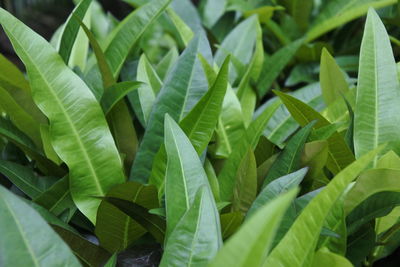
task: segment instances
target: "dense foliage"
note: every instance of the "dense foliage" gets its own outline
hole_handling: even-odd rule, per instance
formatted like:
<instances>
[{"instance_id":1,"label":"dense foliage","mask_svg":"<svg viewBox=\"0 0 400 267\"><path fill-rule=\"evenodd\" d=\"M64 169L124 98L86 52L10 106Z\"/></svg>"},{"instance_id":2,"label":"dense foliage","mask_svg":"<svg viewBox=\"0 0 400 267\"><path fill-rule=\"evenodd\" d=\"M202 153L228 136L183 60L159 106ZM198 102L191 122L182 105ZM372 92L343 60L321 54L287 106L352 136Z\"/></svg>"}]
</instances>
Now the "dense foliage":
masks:
<instances>
[{"instance_id":1,"label":"dense foliage","mask_svg":"<svg viewBox=\"0 0 400 267\"><path fill-rule=\"evenodd\" d=\"M0 54L0 174L0 266L127 266L159 264L163 266L316 266L369 266L393 253L400 245L400 83L391 41L396 47L400 42L396 39L400 5L394 0L201 0L196 7L190 0L124 0L135 10L121 21L104 13L96 0L75 1L76 8L48 42L4 9L0 9L0 23L26 69L22 71Z\"/></svg>"}]
</instances>

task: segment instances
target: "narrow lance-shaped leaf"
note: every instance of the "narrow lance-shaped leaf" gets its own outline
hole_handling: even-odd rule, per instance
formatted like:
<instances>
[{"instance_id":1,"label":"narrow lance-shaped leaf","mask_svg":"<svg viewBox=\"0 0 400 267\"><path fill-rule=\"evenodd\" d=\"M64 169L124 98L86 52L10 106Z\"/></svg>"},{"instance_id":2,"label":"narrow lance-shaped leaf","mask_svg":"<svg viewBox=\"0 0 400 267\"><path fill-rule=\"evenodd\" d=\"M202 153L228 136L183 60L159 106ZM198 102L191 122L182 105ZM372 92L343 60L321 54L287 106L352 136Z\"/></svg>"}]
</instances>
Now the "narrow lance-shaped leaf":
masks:
<instances>
[{"instance_id":1,"label":"narrow lance-shaped leaf","mask_svg":"<svg viewBox=\"0 0 400 267\"><path fill-rule=\"evenodd\" d=\"M270 106L257 118L251 123L246 131L245 135L227 160L224 164L223 168L220 173L218 178L220 183L221 200L226 201L231 201L233 193L233 189L236 181L234 179L236 173L239 167L240 162L247 152L249 147L254 150L258 143L260 137L268 121L272 116L279 104L279 101Z\"/></svg>"},{"instance_id":2,"label":"narrow lance-shaped leaf","mask_svg":"<svg viewBox=\"0 0 400 267\"><path fill-rule=\"evenodd\" d=\"M208 187L201 187L197 193L192 205L182 218L178 223L168 239L160 265L161 266L206 266L209 261L214 257L222 246L222 242L219 216L212 193Z\"/></svg>"},{"instance_id":3,"label":"narrow lance-shaped leaf","mask_svg":"<svg viewBox=\"0 0 400 267\"><path fill-rule=\"evenodd\" d=\"M326 126L330 125L329 121L326 119L319 113L301 101L291 96L277 91L273 91L278 95L289 111L299 124L303 126L317 119L317 121L314 127L316 129ZM352 162L354 161L354 156L352 152L345 142L343 137L339 133L335 132L332 136L328 138L328 157L327 168L335 174L339 172Z\"/></svg>"},{"instance_id":4,"label":"narrow lance-shaped leaf","mask_svg":"<svg viewBox=\"0 0 400 267\"><path fill-rule=\"evenodd\" d=\"M65 24L61 37L59 49L59 53L66 65L67 63L68 65L71 54L74 45L80 28L78 21L76 21L75 17L79 18L79 20L83 20L87 11L88 10L92 0L82 0L76 7L72 12Z\"/></svg>"},{"instance_id":5,"label":"narrow lance-shaped leaf","mask_svg":"<svg viewBox=\"0 0 400 267\"><path fill-rule=\"evenodd\" d=\"M143 182L147 182L150 175L153 161L163 141L164 128L163 126L165 113L168 113L174 120L179 121L182 116L189 92L189 88L192 82L196 58L200 41L199 37L195 37L180 57L176 63L173 70L169 71L169 75L162 88L153 106L147 125L146 130L131 170L130 180Z\"/></svg>"},{"instance_id":6,"label":"narrow lance-shaped leaf","mask_svg":"<svg viewBox=\"0 0 400 267\"><path fill-rule=\"evenodd\" d=\"M246 220L252 216L263 206L277 197L281 194L294 188L298 186L301 182L307 173L308 168L304 168L295 172L288 174L273 181L263 188L263 189L258 195L254 202L252 204L249 210L246 215Z\"/></svg>"},{"instance_id":7,"label":"narrow lance-shaped leaf","mask_svg":"<svg viewBox=\"0 0 400 267\"><path fill-rule=\"evenodd\" d=\"M209 188L208 179L201 162L197 154L186 135L172 119L172 118L166 115L165 122L165 144L168 157L165 181L165 193L167 224L167 238L171 234L186 211L188 211L194 200L196 193L200 187L205 186Z\"/></svg>"},{"instance_id":8,"label":"narrow lance-shaped leaf","mask_svg":"<svg viewBox=\"0 0 400 267\"><path fill-rule=\"evenodd\" d=\"M236 266L240 267L253 266L261 266L269 252L271 246L277 229L284 214L289 205L297 193L297 189L292 189L292 190L280 196L264 206L247 221L243 225L237 233L231 237L225 245L219 252L214 260L210 263L209 267L230 266Z\"/></svg>"},{"instance_id":9,"label":"narrow lance-shaped leaf","mask_svg":"<svg viewBox=\"0 0 400 267\"><path fill-rule=\"evenodd\" d=\"M227 57L219 72L217 77L212 86L185 118L180 122L180 126L190 140L198 155L202 154L212 137L214 131L222 108L223 101L228 84L229 62L229 57ZM164 180L166 165L166 156L165 149L162 147L156 156L153 166L150 182L158 187L161 194L164 184Z\"/></svg>"},{"instance_id":10,"label":"narrow lance-shaped leaf","mask_svg":"<svg viewBox=\"0 0 400 267\"><path fill-rule=\"evenodd\" d=\"M396 0L333 0L326 4L324 8L318 15L315 19L308 32L307 33L307 42L310 42L315 39L327 32L341 25L365 14L370 7L379 8L391 5L396 3Z\"/></svg>"},{"instance_id":11,"label":"narrow lance-shaped leaf","mask_svg":"<svg viewBox=\"0 0 400 267\"><path fill-rule=\"evenodd\" d=\"M311 131L315 124L315 122L311 122L292 137L289 141L284 149L280 154L269 170L267 175L264 180L263 187L264 187L271 182L276 179L283 176L295 171L299 167L301 155L305 144L309 136Z\"/></svg>"},{"instance_id":12,"label":"narrow lance-shaped leaf","mask_svg":"<svg viewBox=\"0 0 400 267\"><path fill-rule=\"evenodd\" d=\"M72 196L79 209L94 223L97 209L100 201L93 196L103 196L113 186L124 181L124 177L121 160L106 122L99 105L87 86L81 79L68 68L51 45L7 12L0 8L0 22L8 35L17 53L26 66L31 82L35 102L50 120L50 133L54 149L63 161L68 165L70 172L70 187Z\"/></svg>"},{"instance_id":13,"label":"narrow lance-shaped leaf","mask_svg":"<svg viewBox=\"0 0 400 267\"><path fill-rule=\"evenodd\" d=\"M389 38L383 24L374 10L370 9L368 13L363 39L361 46L358 83L356 104L354 118L354 145L356 157L359 157L383 143L398 140L398 135L400 131L400 92L400 85L397 74L397 70Z\"/></svg>"},{"instance_id":14,"label":"narrow lance-shaped leaf","mask_svg":"<svg viewBox=\"0 0 400 267\"><path fill-rule=\"evenodd\" d=\"M326 217L337 200L351 181L355 179L370 163L377 153L381 151L383 147L370 152L344 169L308 204L293 224L290 229L283 238L273 250L262 266L308 266L312 261L315 248ZM286 252L291 250L291 254Z\"/></svg>"},{"instance_id":15,"label":"narrow lance-shaped leaf","mask_svg":"<svg viewBox=\"0 0 400 267\"><path fill-rule=\"evenodd\" d=\"M26 266L43 267L53 265L77 267L82 266L75 257L70 249L37 212L8 190L0 185L0 210L2 218L0 221L0 232L2 236L0 240L0 264L3 266Z\"/></svg>"}]
</instances>

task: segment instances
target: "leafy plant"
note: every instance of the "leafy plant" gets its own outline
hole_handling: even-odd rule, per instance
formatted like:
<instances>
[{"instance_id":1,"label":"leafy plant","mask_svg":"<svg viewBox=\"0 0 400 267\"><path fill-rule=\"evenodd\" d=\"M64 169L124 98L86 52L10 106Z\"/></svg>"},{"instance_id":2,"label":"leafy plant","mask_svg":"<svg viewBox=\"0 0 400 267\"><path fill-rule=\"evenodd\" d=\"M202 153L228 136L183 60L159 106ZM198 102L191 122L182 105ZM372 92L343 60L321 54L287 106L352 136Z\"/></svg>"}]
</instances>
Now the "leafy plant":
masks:
<instances>
[{"instance_id":1,"label":"leafy plant","mask_svg":"<svg viewBox=\"0 0 400 267\"><path fill-rule=\"evenodd\" d=\"M122 22L105 13L96 1L81 0L49 43L4 9L0 9L0 23L25 67L25 73L0 54L0 174L0 266L123 266L126 257L132 262L139 251L149 248L147 265L176 266L370 266L393 253L400 245L400 153L398 133L399 121L400 86L395 58L398 47L392 47L390 41L396 44L398 5L393 0L314 1L230 0L218 1L202 0L197 7L188 0L124 0L135 9ZM367 14L365 26L361 31L359 25ZM157 252L161 254L158 260L150 256Z\"/></svg>"}]
</instances>

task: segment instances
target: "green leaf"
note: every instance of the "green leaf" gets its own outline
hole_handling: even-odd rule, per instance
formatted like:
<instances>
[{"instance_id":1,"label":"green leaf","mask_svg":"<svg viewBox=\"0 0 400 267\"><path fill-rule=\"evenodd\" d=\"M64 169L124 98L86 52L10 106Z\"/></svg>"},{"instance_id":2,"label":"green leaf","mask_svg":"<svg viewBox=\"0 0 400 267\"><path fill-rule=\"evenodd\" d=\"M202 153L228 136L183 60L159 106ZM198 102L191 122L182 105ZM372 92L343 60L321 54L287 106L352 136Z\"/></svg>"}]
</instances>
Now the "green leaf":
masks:
<instances>
[{"instance_id":1,"label":"green leaf","mask_svg":"<svg viewBox=\"0 0 400 267\"><path fill-rule=\"evenodd\" d=\"M15 100L9 92L0 85L0 107L10 118L14 125L26 134L35 144L39 149L42 147L42 143L40 131L40 127L38 121L29 113L24 110Z\"/></svg>"},{"instance_id":2,"label":"green leaf","mask_svg":"<svg viewBox=\"0 0 400 267\"><path fill-rule=\"evenodd\" d=\"M189 43L192 38L193 38L194 34L190 27L180 18L178 14L176 14L174 10L171 8L167 8L166 11L168 15L172 21L176 28L185 46Z\"/></svg>"},{"instance_id":3,"label":"green leaf","mask_svg":"<svg viewBox=\"0 0 400 267\"><path fill-rule=\"evenodd\" d=\"M101 105L103 110L106 115L110 113L110 112L117 104L119 102L127 95L133 91L139 88L142 84L141 82L131 82L127 81L129 82L121 82L114 85L106 90L105 91L101 99Z\"/></svg>"},{"instance_id":4,"label":"green leaf","mask_svg":"<svg viewBox=\"0 0 400 267\"><path fill-rule=\"evenodd\" d=\"M242 76L244 66L250 62L252 54L253 48L255 46L257 31L257 25L258 21L257 16L251 16L236 26L228 35L221 44L216 53L215 57L215 61L220 67L227 56L231 54L232 60L232 67L230 71L229 80L232 85L237 78ZM237 60L238 61L235 65L233 60Z\"/></svg>"},{"instance_id":5,"label":"green leaf","mask_svg":"<svg viewBox=\"0 0 400 267\"><path fill-rule=\"evenodd\" d=\"M64 177L55 183L49 188L36 197L34 198L34 202L42 206L55 215L58 216L67 211L69 212L67 218L70 219L75 212L76 208L73 201L70 193L69 184L69 180L68 175Z\"/></svg>"},{"instance_id":6,"label":"green leaf","mask_svg":"<svg viewBox=\"0 0 400 267\"><path fill-rule=\"evenodd\" d=\"M16 186L23 192L31 198L35 198L41 194L57 181L55 178L47 177L41 177L36 174L31 168L8 161L0 160L0 172L5 176Z\"/></svg>"},{"instance_id":7,"label":"green leaf","mask_svg":"<svg viewBox=\"0 0 400 267\"><path fill-rule=\"evenodd\" d=\"M123 64L128 56L130 51L150 25L154 22L170 3L170 0L150 1L133 12L120 23L117 27L110 35L109 42L105 51L105 54L107 61L114 76L116 78Z\"/></svg>"},{"instance_id":8,"label":"green leaf","mask_svg":"<svg viewBox=\"0 0 400 267\"><path fill-rule=\"evenodd\" d=\"M228 84L229 60L229 56L222 66L215 81L209 90L183 119L180 123L180 126L190 140L198 155L200 155L205 150L213 135L222 107L223 101ZM153 164L152 175L151 173L150 183L156 185L159 189L161 194L163 190L166 165L166 154L163 146L157 154Z\"/></svg>"},{"instance_id":9,"label":"green leaf","mask_svg":"<svg viewBox=\"0 0 400 267\"><path fill-rule=\"evenodd\" d=\"M117 254L113 254L111 257L104 266L105 267L116 267L117 265Z\"/></svg>"},{"instance_id":10,"label":"green leaf","mask_svg":"<svg viewBox=\"0 0 400 267\"><path fill-rule=\"evenodd\" d=\"M52 227L56 232L71 249L74 253L76 257L80 259L81 261L89 266L102 266L106 262L110 255L107 251L100 247L92 243L86 239L77 234L56 225L52 225Z\"/></svg>"},{"instance_id":11,"label":"green leaf","mask_svg":"<svg viewBox=\"0 0 400 267\"><path fill-rule=\"evenodd\" d=\"M30 207L13 194L9 192L3 187L0 186L0 211L2 215L0 222L0 230L2 237L0 241L0 251L1 265L6 266L33 266L37 267L42 266L56 265L61 266L81 266L79 262L75 257L68 247L35 210Z\"/></svg>"},{"instance_id":12,"label":"green leaf","mask_svg":"<svg viewBox=\"0 0 400 267\"><path fill-rule=\"evenodd\" d=\"M168 157L165 181L165 194L167 223L167 237L171 234L186 211L188 211L194 200L196 193L200 187L205 186L209 187L208 179L197 153L184 133L170 116L166 115L165 120L165 146Z\"/></svg>"},{"instance_id":13,"label":"green leaf","mask_svg":"<svg viewBox=\"0 0 400 267\"><path fill-rule=\"evenodd\" d=\"M95 232L102 246L111 252L118 252L124 250L136 240L146 233L146 229L137 221L133 218L130 217L118 208L104 200L103 200L100 205L97 216L98 223L96 224ZM156 188L153 186L148 186L133 182L128 182L114 187L107 193L107 197L125 200L136 204L147 209L154 209L159 207Z\"/></svg>"},{"instance_id":14,"label":"green leaf","mask_svg":"<svg viewBox=\"0 0 400 267\"><path fill-rule=\"evenodd\" d=\"M283 143L294 133L299 126L295 119L291 115L284 104L281 104L268 123L264 131L264 135L272 142L277 145L283 147ZM321 94L319 83L315 83L306 86L297 90L293 92L292 96L297 98L316 110L321 110L324 105ZM257 115L262 109L265 105L265 104L256 111ZM276 101L276 99L273 99L269 101Z\"/></svg>"},{"instance_id":15,"label":"green leaf","mask_svg":"<svg viewBox=\"0 0 400 267\"><path fill-rule=\"evenodd\" d=\"M162 86L162 82L154 69L144 54L140 57L137 69L137 74L136 79L142 83L136 92L128 94L128 98L135 111L136 115L144 127L146 126L149 118L150 113L157 95L160 90Z\"/></svg>"},{"instance_id":16,"label":"green leaf","mask_svg":"<svg viewBox=\"0 0 400 267\"><path fill-rule=\"evenodd\" d=\"M201 14L202 20L202 21L206 27L210 29L216 24L220 17L224 14L227 2L226 0L215 1L213 0L202 0L200 4L199 10Z\"/></svg>"},{"instance_id":17,"label":"green leaf","mask_svg":"<svg viewBox=\"0 0 400 267\"><path fill-rule=\"evenodd\" d=\"M320 81L322 90L322 94L324 98L325 104L329 105L335 102L335 100L340 99L349 91L348 84L341 69L337 64L333 57L331 56L326 48L323 48L321 56L320 75Z\"/></svg>"},{"instance_id":18,"label":"green leaf","mask_svg":"<svg viewBox=\"0 0 400 267\"><path fill-rule=\"evenodd\" d=\"M234 179L238 169L240 163L250 147L254 150L256 147L263 130L279 104L278 102L266 108L264 112L257 117L249 126L244 136L240 140L235 149L230 156L226 161L218 177L220 185L221 200L226 201L230 201L233 195L233 190L236 183Z\"/></svg>"},{"instance_id":19,"label":"green leaf","mask_svg":"<svg viewBox=\"0 0 400 267\"><path fill-rule=\"evenodd\" d=\"M400 175L400 170L390 169L373 169L365 172L358 178L355 184L348 193L346 197L345 204L345 210L346 214L348 214L363 201L374 194L385 191L400 192L400 183L399 179Z\"/></svg>"},{"instance_id":20,"label":"green leaf","mask_svg":"<svg viewBox=\"0 0 400 267\"><path fill-rule=\"evenodd\" d=\"M261 98L265 96L269 91L272 85L278 76L293 57L304 41L303 38L295 41L280 49L276 52L269 58L265 62L262 69L259 81L258 80L257 84L258 93Z\"/></svg>"},{"instance_id":21,"label":"green leaf","mask_svg":"<svg viewBox=\"0 0 400 267\"><path fill-rule=\"evenodd\" d=\"M348 22L356 18L364 15L370 7L376 8L376 9L391 5L397 2L395 0L333 0L326 4L326 6L321 10L311 26L309 31L307 33L307 42L310 42L327 32Z\"/></svg>"},{"instance_id":22,"label":"green leaf","mask_svg":"<svg viewBox=\"0 0 400 267\"><path fill-rule=\"evenodd\" d=\"M279 155L269 170L267 175L263 183L263 188L271 182L278 178L293 172L299 167L302 151L311 131L315 124L315 121L310 123L293 136L289 141L282 152Z\"/></svg>"},{"instance_id":23,"label":"green leaf","mask_svg":"<svg viewBox=\"0 0 400 267\"><path fill-rule=\"evenodd\" d=\"M99 105L85 83L65 65L61 58L51 45L7 12L0 8L0 22L8 35L17 53L25 64L31 81L34 98L40 108L50 120L50 133L54 149L63 161L68 165L70 172L70 186L71 194L78 208L94 223L97 210L100 200L92 196L103 196L111 187L124 181L124 177L121 160ZM96 146L99 135L101 139L102 146Z\"/></svg>"},{"instance_id":24,"label":"green leaf","mask_svg":"<svg viewBox=\"0 0 400 267\"><path fill-rule=\"evenodd\" d=\"M208 187L201 187L197 193L193 202L189 209L180 220L170 235L164 249L164 253L161 260L160 266L206 266L209 261L214 257L222 246L222 242L219 216L212 193Z\"/></svg>"},{"instance_id":25,"label":"green leaf","mask_svg":"<svg viewBox=\"0 0 400 267\"><path fill-rule=\"evenodd\" d=\"M222 236L223 240L225 240L231 236L239 229L242 224L244 217L243 213L241 212L229 212L231 213L226 213L221 215L220 217Z\"/></svg>"},{"instance_id":26,"label":"green leaf","mask_svg":"<svg viewBox=\"0 0 400 267\"><path fill-rule=\"evenodd\" d=\"M250 148L240 163L235 179L236 183L234 188L232 204L232 211L240 211L246 213L256 198L257 192L257 170L256 161L252 150Z\"/></svg>"},{"instance_id":27,"label":"green leaf","mask_svg":"<svg viewBox=\"0 0 400 267\"><path fill-rule=\"evenodd\" d=\"M359 157L383 143L398 140L398 134L400 130L400 118L396 115L400 113L400 86L397 74L397 70L390 44L389 38L383 24L374 10L370 9L368 13L360 54L360 67L358 80L357 95L354 119L354 145L356 158ZM373 163L376 164L377 157Z\"/></svg>"},{"instance_id":28,"label":"green leaf","mask_svg":"<svg viewBox=\"0 0 400 267\"><path fill-rule=\"evenodd\" d=\"M179 56L178 51L176 47L174 47L170 49L170 50L159 62L156 67L156 71L162 81L164 81L165 78L168 72L171 68L174 63L175 63Z\"/></svg>"},{"instance_id":29,"label":"green leaf","mask_svg":"<svg viewBox=\"0 0 400 267\"><path fill-rule=\"evenodd\" d=\"M165 234L165 221L159 217L155 215L148 213L147 209L135 203L126 200L110 197L106 197L105 200L116 207L123 212L136 221L144 228L153 235L154 238L161 244L163 243Z\"/></svg>"},{"instance_id":30,"label":"green leaf","mask_svg":"<svg viewBox=\"0 0 400 267\"><path fill-rule=\"evenodd\" d=\"M164 121L165 114L168 113L174 120L178 121L184 116L184 112L190 90L193 85L193 74L195 70L195 62L200 42L199 37L195 37L180 57L176 63L173 70L170 71L168 77L163 86L153 106L147 125L146 130L133 165L130 176L130 180L147 182L150 175L153 161L163 141L163 134L164 130L162 126Z\"/></svg>"},{"instance_id":31,"label":"green leaf","mask_svg":"<svg viewBox=\"0 0 400 267\"><path fill-rule=\"evenodd\" d=\"M307 29L309 24L310 16L313 10L314 2L313 0L284 0L283 2L284 4L288 9L294 20L300 29L303 31Z\"/></svg>"},{"instance_id":32,"label":"green leaf","mask_svg":"<svg viewBox=\"0 0 400 267\"><path fill-rule=\"evenodd\" d=\"M68 64L75 43L77 39L78 34L80 27L79 22L75 18L75 17L82 21L84 19L85 15L88 10L92 0L82 0L71 13L64 26L61 36L60 44L58 50L60 55L66 64Z\"/></svg>"},{"instance_id":33,"label":"green leaf","mask_svg":"<svg viewBox=\"0 0 400 267\"><path fill-rule=\"evenodd\" d=\"M347 167L342 171L314 198L310 202L295 221L290 229L270 254L263 266L283 266L287 265L304 266L311 264L314 251L318 241L319 235L324 223L325 219L336 201L351 181L357 177L371 162L377 153L381 151L383 147L378 147L380 148L370 152ZM292 251L288 255L287 251Z\"/></svg>"},{"instance_id":34,"label":"green leaf","mask_svg":"<svg viewBox=\"0 0 400 267\"><path fill-rule=\"evenodd\" d=\"M291 96L277 91L273 91L278 95L289 111L299 124L303 126L315 120L318 120L314 127L316 129L326 126L330 125L329 121L328 121L319 113L301 101ZM345 168L349 164L354 161L354 157L351 151L340 134L336 132L328 139L328 159L327 166L332 173L336 174Z\"/></svg>"},{"instance_id":35,"label":"green leaf","mask_svg":"<svg viewBox=\"0 0 400 267\"><path fill-rule=\"evenodd\" d=\"M293 189L265 205L247 221L246 221L237 233L233 235L219 252L214 260L210 263L209 267L226 266L261 266L265 259L270 249L277 228L287 208L297 193L297 189Z\"/></svg>"},{"instance_id":36,"label":"green leaf","mask_svg":"<svg viewBox=\"0 0 400 267\"><path fill-rule=\"evenodd\" d=\"M326 266L337 267L351 267L354 265L344 257L340 255L330 252L328 249L324 248L322 249L321 249L316 252L315 253L313 262L312 267Z\"/></svg>"},{"instance_id":37,"label":"green leaf","mask_svg":"<svg viewBox=\"0 0 400 267\"><path fill-rule=\"evenodd\" d=\"M308 168L304 168L294 172L286 175L276 179L264 187L262 191L258 195L246 215L246 221L250 218L261 208L265 205L285 192L297 187L301 182L304 178L307 173Z\"/></svg>"}]
</instances>

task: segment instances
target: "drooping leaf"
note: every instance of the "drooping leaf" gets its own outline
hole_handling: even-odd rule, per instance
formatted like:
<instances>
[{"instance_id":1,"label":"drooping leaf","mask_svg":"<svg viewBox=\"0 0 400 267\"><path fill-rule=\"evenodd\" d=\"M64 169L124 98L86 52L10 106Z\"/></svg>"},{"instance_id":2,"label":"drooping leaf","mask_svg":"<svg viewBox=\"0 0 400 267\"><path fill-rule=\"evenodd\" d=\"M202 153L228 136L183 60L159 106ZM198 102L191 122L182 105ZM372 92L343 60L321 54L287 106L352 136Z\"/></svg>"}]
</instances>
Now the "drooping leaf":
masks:
<instances>
[{"instance_id":1,"label":"drooping leaf","mask_svg":"<svg viewBox=\"0 0 400 267\"><path fill-rule=\"evenodd\" d=\"M297 171L276 179L264 187L262 191L258 195L246 215L246 220L256 213L259 209L280 195L298 186L301 182L307 173L308 168L304 168Z\"/></svg>"},{"instance_id":2,"label":"drooping leaf","mask_svg":"<svg viewBox=\"0 0 400 267\"><path fill-rule=\"evenodd\" d=\"M77 234L55 225L52 225L52 227L55 231L63 240L70 248L74 253L76 257L86 264L90 266L102 266L107 260L111 256L108 252L99 246L94 244Z\"/></svg>"},{"instance_id":3,"label":"drooping leaf","mask_svg":"<svg viewBox=\"0 0 400 267\"><path fill-rule=\"evenodd\" d=\"M294 118L303 126L317 119L317 121L314 127L317 129L326 126L330 124L322 115L301 101L289 95L285 94L281 92L275 91L275 92L286 106ZM345 168L345 167L355 160L352 152L349 148L340 134L336 132L328 139L328 159L327 166L329 170L336 174Z\"/></svg>"},{"instance_id":4,"label":"drooping leaf","mask_svg":"<svg viewBox=\"0 0 400 267\"><path fill-rule=\"evenodd\" d=\"M147 209L135 203L126 200L110 197L106 197L105 200L113 205L123 212L136 221L144 228L151 233L158 242L162 244L164 239L165 233L165 221L157 216L149 213Z\"/></svg>"},{"instance_id":5,"label":"drooping leaf","mask_svg":"<svg viewBox=\"0 0 400 267\"><path fill-rule=\"evenodd\" d=\"M354 122L354 145L356 157L359 157L383 143L397 140L400 127L400 120L398 115L400 112L400 85L397 74L397 70L388 36L383 24L374 10L370 9L368 13L360 54L360 64ZM376 158L373 163L376 164Z\"/></svg>"},{"instance_id":6,"label":"drooping leaf","mask_svg":"<svg viewBox=\"0 0 400 267\"><path fill-rule=\"evenodd\" d=\"M271 182L278 178L289 174L295 171L299 167L301 155L305 144L310 133L316 122L311 122L292 137L287 144L284 149L280 154L269 170L267 175L264 180L263 187L267 185Z\"/></svg>"},{"instance_id":7,"label":"drooping leaf","mask_svg":"<svg viewBox=\"0 0 400 267\"><path fill-rule=\"evenodd\" d=\"M213 267L222 266L261 266L269 252L277 228L285 211L297 193L295 189L286 193L262 207L258 212L247 221L243 225L237 233L232 236L209 265Z\"/></svg>"},{"instance_id":8,"label":"drooping leaf","mask_svg":"<svg viewBox=\"0 0 400 267\"><path fill-rule=\"evenodd\" d=\"M60 55L66 64L68 64L75 43L77 38L80 27L79 22L75 19L77 18L83 22L84 17L90 6L92 0L83 0L77 5L70 15L65 24L61 34L59 49L58 50Z\"/></svg>"},{"instance_id":9,"label":"drooping leaf","mask_svg":"<svg viewBox=\"0 0 400 267\"><path fill-rule=\"evenodd\" d=\"M0 9L0 22L12 42L17 53L25 64L30 78L35 101L41 109L50 120L52 143L55 150L62 160L70 167L70 184L71 194L78 208L94 223L96 213L100 200L92 196L103 196L112 186L124 181L121 161L100 107L93 95L83 81L67 67L51 45L7 12ZM101 137L102 147L93 145L98 142L97 137Z\"/></svg>"},{"instance_id":10,"label":"drooping leaf","mask_svg":"<svg viewBox=\"0 0 400 267\"><path fill-rule=\"evenodd\" d=\"M320 231L327 215L337 199L342 193L351 181L363 170L368 166L375 156L383 147L378 147L380 148L370 152L347 167L342 171L314 198L310 202L296 220L290 229L276 247L271 252L263 266L277 266L292 265L301 266L311 264L315 247L317 243ZM285 252L290 251L292 252L289 254Z\"/></svg>"},{"instance_id":11,"label":"drooping leaf","mask_svg":"<svg viewBox=\"0 0 400 267\"><path fill-rule=\"evenodd\" d=\"M321 249L316 252L315 253L313 262L312 267L324 266L341 267L351 267L353 266L351 262L350 262L344 257L340 255L333 253L327 249L325 248L326 249Z\"/></svg>"},{"instance_id":12,"label":"drooping leaf","mask_svg":"<svg viewBox=\"0 0 400 267\"><path fill-rule=\"evenodd\" d=\"M146 229L137 221L126 214L124 212L108 202L103 200L100 205L97 216L98 222L96 226L95 232L102 246L111 252L118 252L124 250L136 240L146 233ZM156 188L153 186L147 186L134 182L128 182L113 188L107 193L107 197L125 200L131 203L132 202L147 209L154 209L159 207Z\"/></svg>"},{"instance_id":13,"label":"drooping leaf","mask_svg":"<svg viewBox=\"0 0 400 267\"><path fill-rule=\"evenodd\" d=\"M201 187L197 193L193 202L188 210L180 220L170 235L166 244L163 256L161 260L160 266L206 266L209 261L214 257L222 246L222 241L219 216L212 193L208 187Z\"/></svg>"},{"instance_id":14,"label":"drooping leaf","mask_svg":"<svg viewBox=\"0 0 400 267\"><path fill-rule=\"evenodd\" d=\"M24 166L8 161L0 160L0 172L10 180L15 185L23 192L31 198L35 198L41 194L53 184L58 180L51 177L41 177L34 172L30 167Z\"/></svg>"},{"instance_id":15,"label":"drooping leaf","mask_svg":"<svg viewBox=\"0 0 400 267\"><path fill-rule=\"evenodd\" d=\"M0 262L2 266L47 266L51 265L70 266L81 266L79 262L68 247L37 212L22 201L6 189L0 186L0 211L2 215L0 222L0 230L2 237L0 241Z\"/></svg>"},{"instance_id":16,"label":"drooping leaf","mask_svg":"<svg viewBox=\"0 0 400 267\"><path fill-rule=\"evenodd\" d=\"M57 216L61 215L63 213L68 212L66 218L70 219L76 210L75 204L72 199L69 187L69 180L68 175L55 183L49 188L34 198L34 202L40 205L45 208L52 213Z\"/></svg>"},{"instance_id":17,"label":"drooping leaf","mask_svg":"<svg viewBox=\"0 0 400 267\"><path fill-rule=\"evenodd\" d=\"M363 15L367 12L370 7L376 8L380 8L394 4L397 1L393 0L333 0L328 3L315 19L308 32L307 33L307 42L310 42L315 39L327 32L343 24Z\"/></svg>"}]
</instances>

